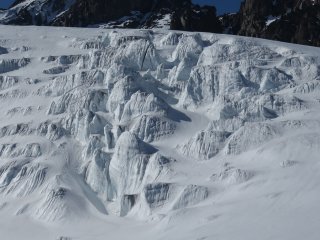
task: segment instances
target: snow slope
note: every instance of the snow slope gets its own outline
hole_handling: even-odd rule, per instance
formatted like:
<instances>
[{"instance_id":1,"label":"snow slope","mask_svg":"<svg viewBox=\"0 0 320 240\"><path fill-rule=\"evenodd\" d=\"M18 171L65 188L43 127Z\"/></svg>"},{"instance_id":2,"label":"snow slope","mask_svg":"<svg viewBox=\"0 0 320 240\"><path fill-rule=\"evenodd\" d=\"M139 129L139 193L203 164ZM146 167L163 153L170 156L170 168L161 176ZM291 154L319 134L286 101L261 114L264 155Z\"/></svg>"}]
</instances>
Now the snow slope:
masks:
<instances>
[{"instance_id":1,"label":"snow slope","mask_svg":"<svg viewBox=\"0 0 320 240\"><path fill-rule=\"evenodd\" d=\"M229 240L240 239L318 239L320 220L319 214L320 184L320 49L258 39L200 33L173 32L162 30L115 30L0 26L0 233L6 240L69 239L92 240L109 239L190 239L194 240L217 239Z\"/></svg>"}]
</instances>

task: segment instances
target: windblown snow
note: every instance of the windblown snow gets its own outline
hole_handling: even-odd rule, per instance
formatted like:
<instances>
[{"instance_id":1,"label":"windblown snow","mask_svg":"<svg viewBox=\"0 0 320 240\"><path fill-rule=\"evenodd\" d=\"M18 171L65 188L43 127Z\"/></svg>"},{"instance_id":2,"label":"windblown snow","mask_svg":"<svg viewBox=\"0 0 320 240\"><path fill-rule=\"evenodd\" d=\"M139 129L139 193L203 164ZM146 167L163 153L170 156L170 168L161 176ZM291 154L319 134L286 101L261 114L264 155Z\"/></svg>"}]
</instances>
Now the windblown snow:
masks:
<instances>
[{"instance_id":1,"label":"windblown snow","mask_svg":"<svg viewBox=\"0 0 320 240\"><path fill-rule=\"evenodd\" d=\"M115 30L0 26L0 237L7 240L69 239L74 240L130 239L177 240L231 240L240 239L251 240L279 239L284 240L319 239L320 229L320 49L250 38L200 33L190 33L159 30Z\"/></svg>"}]
</instances>

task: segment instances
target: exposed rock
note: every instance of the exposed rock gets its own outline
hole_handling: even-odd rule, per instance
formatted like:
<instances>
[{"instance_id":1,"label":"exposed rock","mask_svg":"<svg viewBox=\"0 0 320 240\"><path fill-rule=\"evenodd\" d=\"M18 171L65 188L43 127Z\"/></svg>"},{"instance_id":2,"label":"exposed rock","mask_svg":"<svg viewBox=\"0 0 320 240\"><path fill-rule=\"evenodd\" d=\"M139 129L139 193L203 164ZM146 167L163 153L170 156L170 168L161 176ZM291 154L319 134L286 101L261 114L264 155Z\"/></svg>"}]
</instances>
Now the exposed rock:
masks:
<instances>
[{"instance_id":1,"label":"exposed rock","mask_svg":"<svg viewBox=\"0 0 320 240\"><path fill-rule=\"evenodd\" d=\"M221 32L221 27L217 17L215 7L209 6L202 7L192 4L190 0L155 0L151 1L131 0L112 1L94 0L74 0L70 1L58 0L51 0L44 2L38 0L28 1L17 0L11 6L10 11L5 11L0 21L1 23L23 25L48 25L82 27L99 24L105 27L114 28L148 28L165 27L178 30Z\"/></svg>"},{"instance_id":2,"label":"exposed rock","mask_svg":"<svg viewBox=\"0 0 320 240\"><path fill-rule=\"evenodd\" d=\"M226 32L248 36L259 37L276 40L309 45L320 46L320 31L318 18L320 11L320 2L317 0L278 0L274 1L264 0L246 0L241 5L240 11L236 14L222 16L222 22L226 31Z\"/></svg>"},{"instance_id":3,"label":"exposed rock","mask_svg":"<svg viewBox=\"0 0 320 240\"><path fill-rule=\"evenodd\" d=\"M319 0L247 0L242 2L240 9L237 13L225 14L217 18L215 6L199 6L194 4L189 0L155 0L151 1L131 0L109 1L97 0L50 0L45 2L38 0L29 1L17 0L9 9L0 11L0 23L22 25L47 25L81 27L92 26L100 26L106 28L163 28L177 30L225 33L265 38L269 39L316 46L320 46L320 26L319 22L320 4ZM100 47L90 44L98 50ZM86 46L90 46L89 42Z\"/></svg>"}]
</instances>

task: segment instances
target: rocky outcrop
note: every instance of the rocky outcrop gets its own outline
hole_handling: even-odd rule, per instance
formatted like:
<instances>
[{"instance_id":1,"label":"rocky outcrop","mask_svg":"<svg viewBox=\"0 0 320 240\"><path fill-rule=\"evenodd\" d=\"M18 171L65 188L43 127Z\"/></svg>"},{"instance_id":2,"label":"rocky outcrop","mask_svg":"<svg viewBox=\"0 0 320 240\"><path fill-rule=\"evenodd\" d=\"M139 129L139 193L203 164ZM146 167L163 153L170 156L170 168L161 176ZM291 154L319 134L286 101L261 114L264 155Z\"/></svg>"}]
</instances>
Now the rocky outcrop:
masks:
<instances>
[{"instance_id":1,"label":"rocky outcrop","mask_svg":"<svg viewBox=\"0 0 320 240\"><path fill-rule=\"evenodd\" d=\"M268 0L247 0L241 4L240 11L236 14L222 16L222 23L226 32L240 35L265 38L275 40L309 45L320 46L320 24L319 20L320 12L320 2L317 0L278 0L274 1Z\"/></svg>"},{"instance_id":2,"label":"rocky outcrop","mask_svg":"<svg viewBox=\"0 0 320 240\"><path fill-rule=\"evenodd\" d=\"M16 0L9 10L0 10L0 23L4 24L25 25L47 25L77 27L96 26L107 28L162 28L176 30L194 31L224 33L248 36L316 46L320 46L320 24L319 20L320 12L320 0L247 0L242 2L239 12L216 17L216 10L215 6L199 6L194 4L189 0L154 0L150 1L136 0L121 0L117 1L107 0L50 0L46 1L34 0ZM61 71L61 69L54 69L51 71Z\"/></svg>"},{"instance_id":3,"label":"rocky outcrop","mask_svg":"<svg viewBox=\"0 0 320 240\"><path fill-rule=\"evenodd\" d=\"M51 0L43 2L38 0L29 1L18 0L12 4L11 9L0 14L0 22L6 24L29 25L45 25L83 27L91 25L101 24L105 27L111 28L115 27L120 28L144 28L165 27L178 30L198 31L221 32L220 24L216 16L216 8L211 6L202 7L192 4L190 0L154 0L150 1L136 0L122 0L118 1L106 0Z\"/></svg>"},{"instance_id":4,"label":"rocky outcrop","mask_svg":"<svg viewBox=\"0 0 320 240\"><path fill-rule=\"evenodd\" d=\"M192 7L191 3L189 6L185 6L181 9L177 9L173 14L171 22L170 29L179 30L193 31L210 32L221 32L222 30L221 25L216 16L216 8L211 6L207 6L201 7L196 5Z\"/></svg>"}]
</instances>

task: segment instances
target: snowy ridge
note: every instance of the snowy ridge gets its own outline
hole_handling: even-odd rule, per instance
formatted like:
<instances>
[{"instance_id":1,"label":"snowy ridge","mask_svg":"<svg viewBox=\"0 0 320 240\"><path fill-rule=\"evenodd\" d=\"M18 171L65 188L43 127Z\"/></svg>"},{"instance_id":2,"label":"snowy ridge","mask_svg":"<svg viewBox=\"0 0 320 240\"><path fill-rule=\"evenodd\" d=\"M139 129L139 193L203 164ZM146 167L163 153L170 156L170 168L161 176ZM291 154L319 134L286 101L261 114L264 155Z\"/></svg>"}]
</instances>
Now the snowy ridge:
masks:
<instances>
[{"instance_id":1,"label":"snowy ridge","mask_svg":"<svg viewBox=\"0 0 320 240\"><path fill-rule=\"evenodd\" d=\"M1 219L0 228L9 239L34 239L28 232L31 228L38 232L40 238L48 235L54 239L104 239L108 233L114 239L129 239L132 233L141 239L212 239L216 236L222 239L232 239L240 235L242 239L267 239L271 236L281 239L298 239L305 232L311 233L310 239L317 239L317 224L304 224L306 218L318 223L319 217L314 213L318 211L319 185L320 118L319 110L320 88L320 49L255 39L200 33L170 32L162 30L115 30L0 26L0 104L2 112L0 116L0 216L15 223L28 219L29 223L18 232L6 230L7 223ZM264 230L264 225L272 224L278 219L279 228ZM249 226L254 226L258 231L248 233ZM259 213L261 225L256 223ZM42 223L48 227L41 230ZM295 230L286 231L293 226ZM230 225L234 232L228 230Z\"/></svg>"},{"instance_id":2,"label":"snowy ridge","mask_svg":"<svg viewBox=\"0 0 320 240\"><path fill-rule=\"evenodd\" d=\"M66 0L62 1L52 0L27 0L19 3L12 7L8 10L0 12L0 21L4 24L15 24L28 25L32 24L36 25L49 24L54 22L60 16L67 12L71 6L75 3L75 0Z\"/></svg>"}]
</instances>

